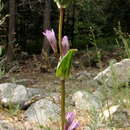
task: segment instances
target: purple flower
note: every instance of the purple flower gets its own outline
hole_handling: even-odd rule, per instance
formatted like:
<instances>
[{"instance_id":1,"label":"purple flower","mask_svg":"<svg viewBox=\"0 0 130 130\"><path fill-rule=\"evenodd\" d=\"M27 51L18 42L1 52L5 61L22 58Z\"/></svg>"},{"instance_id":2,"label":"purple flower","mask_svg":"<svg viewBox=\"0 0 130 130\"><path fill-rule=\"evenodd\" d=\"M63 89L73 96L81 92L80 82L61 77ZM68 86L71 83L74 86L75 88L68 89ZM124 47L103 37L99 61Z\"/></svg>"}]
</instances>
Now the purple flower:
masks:
<instances>
[{"instance_id":1,"label":"purple flower","mask_svg":"<svg viewBox=\"0 0 130 130\"><path fill-rule=\"evenodd\" d=\"M45 36L46 36L46 37L48 40L55 54L56 51L57 53L57 42L54 31L53 32L53 28L52 30L47 30L44 32L41 33ZM62 43L61 41L62 47L62 56L64 56L66 54L70 47L69 48L69 43L67 35L66 37L65 35L62 39Z\"/></svg>"},{"instance_id":2,"label":"purple flower","mask_svg":"<svg viewBox=\"0 0 130 130\"><path fill-rule=\"evenodd\" d=\"M65 125L65 130L77 130L75 129L79 127L79 122L74 120L75 116L75 113L71 112L68 112L66 118L67 121Z\"/></svg>"},{"instance_id":3,"label":"purple flower","mask_svg":"<svg viewBox=\"0 0 130 130\"><path fill-rule=\"evenodd\" d=\"M64 56L66 54L70 47L69 44L68 37L66 36L64 36L62 40L62 56Z\"/></svg>"},{"instance_id":4,"label":"purple flower","mask_svg":"<svg viewBox=\"0 0 130 130\"><path fill-rule=\"evenodd\" d=\"M73 121L69 128L66 130L77 130L75 129L79 127L79 122L77 121Z\"/></svg>"},{"instance_id":5,"label":"purple flower","mask_svg":"<svg viewBox=\"0 0 130 130\"><path fill-rule=\"evenodd\" d=\"M68 112L66 118L68 126L69 125L72 123L75 117L75 113L71 112Z\"/></svg>"},{"instance_id":6,"label":"purple flower","mask_svg":"<svg viewBox=\"0 0 130 130\"><path fill-rule=\"evenodd\" d=\"M46 32L42 32L43 35L46 36L46 37L48 40L54 52L54 54L57 50L57 46L56 41L57 43L56 39L55 34L53 30L54 29L50 30L46 30Z\"/></svg>"}]
</instances>

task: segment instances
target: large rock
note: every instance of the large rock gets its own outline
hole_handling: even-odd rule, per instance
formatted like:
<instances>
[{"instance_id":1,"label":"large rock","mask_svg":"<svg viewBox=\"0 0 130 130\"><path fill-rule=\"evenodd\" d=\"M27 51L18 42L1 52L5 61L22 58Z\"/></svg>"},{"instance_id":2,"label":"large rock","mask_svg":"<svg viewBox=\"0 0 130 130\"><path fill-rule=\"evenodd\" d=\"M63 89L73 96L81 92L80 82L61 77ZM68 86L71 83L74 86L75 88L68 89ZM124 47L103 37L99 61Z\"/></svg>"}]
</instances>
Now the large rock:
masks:
<instances>
[{"instance_id":1,"label":"large rock","mask_svg":"<svg viewBox=\"0 0 130 130\"><path fill-rule=\"evenodd\" d=\"M41 125L46 125L51 121L57 121L59 118L59 114L60 110L59 106L54 103L50 100L46 99L40 99L40 100L31 105L25 113L26 120L33 122L36 122L40 124Z\"/></svg>"},{"instance_id":2,"label":"large rock","mask_svg":"<svg viewBox=\"0 0 130 130\"><path fill-rule=\"evenodd\" d=\"M4 120L0 120L0 130L16 130L10 122L9 124L9 121Z\"/></svg>"},{"instance_id":3,"label":"large rock","mask_svg":"<svg viewBox=\"0 0 130 130\"><path fill-rule=\"evenodd\" d=\"M32 88L28 88L28 90L25 86L16 84L14 83L2 83L4 84L0 84L0 102L5 106L7 106L11 104L12 105L18 105L22 108L24 108L24 105L26 105L26 101L27 102L33 98L31 97L37 96L35 95L42 96L42 90L40 89Z\"/></svg>"},{"instance_id":4,"label":"large rock","mask_svg":"<svg viewBox=\"0 0 130 130\"><path fill-rule=\"evenodd\" d=\"M114 86L118 87L122 86L126 84L130 81L130 59L125 59L120 62L114 64L110 66L103 71L98 74L94 79L95 80L99 83L99 84L108 86L109 87L116 87Z\"/></svg>"},{"instance_id":5,"label":"large rock","mask_svg":"<svg viewBox=\"0 0 130 130\"><path fill-rule=\"evenodd\" d=\"M85 91L78 91L75 93L74 94L72 98L72 102L73 101L76 107L76 108L84 110L91 110L96 109L94 110L101 108L101 102L97 97L90 93Z\"/></svg>"},{"instance_id":6,"label":"large rock","mask_svg":"<svg viewBox=\"0 0 130 130\"><path fill-rule=\"evenodd\" d=\"M0 97L1 103L5 104L7 105L8 103L17 104L21 105L24 104L25 101L28 100L27 92L26 88L22 85L18 85L13 83L2 83L4 84L0 84Z\"/></svg>"}]
</instances>

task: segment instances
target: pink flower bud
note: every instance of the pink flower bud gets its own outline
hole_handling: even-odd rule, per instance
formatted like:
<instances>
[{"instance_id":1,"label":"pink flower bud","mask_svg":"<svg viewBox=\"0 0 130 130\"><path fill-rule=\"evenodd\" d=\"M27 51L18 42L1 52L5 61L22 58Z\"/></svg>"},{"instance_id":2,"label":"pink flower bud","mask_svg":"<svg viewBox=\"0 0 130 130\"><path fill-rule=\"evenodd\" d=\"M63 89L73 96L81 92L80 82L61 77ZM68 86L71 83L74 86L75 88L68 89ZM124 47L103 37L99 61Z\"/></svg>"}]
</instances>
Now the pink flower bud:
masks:
<instances>
[{"instance_id":1,"label":"pink flower bud","mask_svg":"<svg viewBox=\"0 0 130 130\"><path fill-rule=\"evenodd\" d=\"M69 44L68 37L66 36L64 36L62 40L62 56L64 56L66 54L70 47Z\"/></svg>"}]
</instances>

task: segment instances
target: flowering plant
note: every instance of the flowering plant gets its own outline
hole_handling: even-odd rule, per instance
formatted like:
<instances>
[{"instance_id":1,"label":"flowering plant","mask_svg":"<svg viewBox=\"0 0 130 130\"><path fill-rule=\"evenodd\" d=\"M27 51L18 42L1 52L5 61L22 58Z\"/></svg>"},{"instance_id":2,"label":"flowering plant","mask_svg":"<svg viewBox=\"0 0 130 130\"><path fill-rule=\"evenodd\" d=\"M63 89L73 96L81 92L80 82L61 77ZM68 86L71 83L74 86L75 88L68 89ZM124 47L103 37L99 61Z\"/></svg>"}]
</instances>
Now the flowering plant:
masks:
<instances>
[{"instance_id":1,"label":"flowering plant","mask_svg":"<svg viewBox=\"0 0 130 130\"><path fill-rule=\"evenodd\" d=\"M46 39L47 38L54 53L58 53L58 49L59 47L60 56L56 71L56 76L60 78L61 78L61 124L62 130L75 130L79 125L79 123L74 121L74 119L75 115L72 113L68 113L67 116L67 123L65 126L65 82L66 78L68 78L70 74L70 70L72 61L72 58L73 54L78 50L76 49L70 49L69 41L67 36L63 36L63 39L62 36L62 32L64 16L64 8L65 8L69 5L72 0L54 0L57 4L60 9L59 27L58 44L57 43L56 37L54 32L52 28L52 30L47 30L44 32L42 32L45 37L46 35Z\"/></svg>"},{"instance_id":2,"label":"flowering plant","mask_svg":"<svg viewBox=\"0 0 130 130\"><path fill-rule=\"evenodd\" d=\"M54 31L53 32L53 28L52 30L47 30L44 32L42 32L45 37L46 35L46 39L47 38L54 53L58 52L57 51L57 42ZM66 36L65 35L62 39L61 46L62 44L62 56L64 56L66 54L70 47L69 44L68 37Z\"/></svg>"}]
</instances>

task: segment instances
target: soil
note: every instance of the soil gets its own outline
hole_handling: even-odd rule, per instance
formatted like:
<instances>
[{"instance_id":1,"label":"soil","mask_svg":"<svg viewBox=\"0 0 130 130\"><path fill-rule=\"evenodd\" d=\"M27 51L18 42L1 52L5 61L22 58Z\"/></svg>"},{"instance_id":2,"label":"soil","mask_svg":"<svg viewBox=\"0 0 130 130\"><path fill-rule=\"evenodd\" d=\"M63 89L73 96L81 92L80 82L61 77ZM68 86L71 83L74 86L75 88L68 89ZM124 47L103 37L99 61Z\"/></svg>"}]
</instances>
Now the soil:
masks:
<instances>
[{"instance_id":1,"label":"soil","mask_svg":"<svg viewBox=\"0 0 130 130\"><path fill-rule=\"evenodd\" d=\"M41 62L35 59L40 59L38 58L41 56L35 56L35 58L34 57L30 57L25 60L19 60L17 66L17 67L15 65L9 70L16 67L16 68L11 71L10 71L3 76L0 80L0 83L9 82L16 82L16 83L25 85L26 87L35 88L42 88L46 91L45 92L49 94L49 93L54 92L59 93L60 91L60 81L55 75L55 71L56 67L54 67L48 68L48 66L46 62ZM76 60L78 64L77 66L72 68L71 75L73 75L69 78L72 80L67 80L66 85L66 96L67 96L71 95L73 91L84 89L88 89L90 91L94 91L94 88L87 88L82 81L78 80L79 81L74 81L73 78L76 74L85 71L91 73L94 77L101 69L95 65L93 66L95 67L89 66L85 67L87 66L82 65L81 60L80 62L81 57L77 57ZM0 120L7 120L17 126L21 126L22 129L24 126L31 129L32 127L32 125L24 121L24 120L22 117L22 111L20 111L15 114L14 115L10 114L9 110L5 109L1 108L3 109L0 109ZM89 122L89 117L87 113L88 112L81 112L77 110L75 110L77 114L77 119L80 120L82 126L88 122ZM102 65L103 69L108 65L108 61L111 59L113 59L113 57L107 55L102 61ZM121 57L117 57L117 60L121 59L119 58ZM37 125L35 129L35 130L38 129ZM57 126L60 124L56 124ZM81 130L83 130L82 127ZM106 60L105 62L103 61Z\"/></svg>"}]
</instances>

